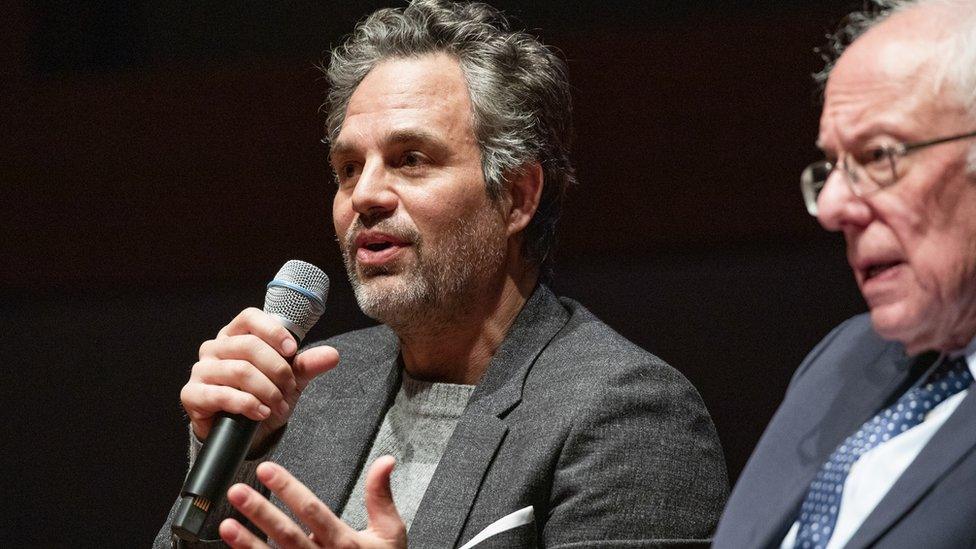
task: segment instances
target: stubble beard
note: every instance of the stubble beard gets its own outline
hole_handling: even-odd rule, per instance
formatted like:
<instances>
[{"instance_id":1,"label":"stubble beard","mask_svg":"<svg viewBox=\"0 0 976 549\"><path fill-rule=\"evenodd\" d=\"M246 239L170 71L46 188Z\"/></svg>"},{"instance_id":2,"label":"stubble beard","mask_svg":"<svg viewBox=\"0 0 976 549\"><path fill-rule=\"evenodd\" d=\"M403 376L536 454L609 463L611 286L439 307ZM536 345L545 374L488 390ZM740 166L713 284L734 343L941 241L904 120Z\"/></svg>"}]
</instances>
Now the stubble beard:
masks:
<instances>
[{"instance_id":1,"label":"stubble beard","mask_svg":"<svg viewBox=\"0 0 976 549\"><path fill-rule=\"evenodd\" d=\"M485 287L484 282L500 269L506 253L506 238L504 228L491 214L491 208L486 206L473 217L458 219L441 243L428 244L414 227L390 220L379 222L370 228L392 234L411 242L414 256L409 263L399 262L389 266L363 267L356 264L352 243L362 226L359 220L347 231L343 247L345 267L359 306L366 315L393 328L400 336L419 331L427 332L441 330L469 310L471 299Z\"/></svg>"}]
</instances>

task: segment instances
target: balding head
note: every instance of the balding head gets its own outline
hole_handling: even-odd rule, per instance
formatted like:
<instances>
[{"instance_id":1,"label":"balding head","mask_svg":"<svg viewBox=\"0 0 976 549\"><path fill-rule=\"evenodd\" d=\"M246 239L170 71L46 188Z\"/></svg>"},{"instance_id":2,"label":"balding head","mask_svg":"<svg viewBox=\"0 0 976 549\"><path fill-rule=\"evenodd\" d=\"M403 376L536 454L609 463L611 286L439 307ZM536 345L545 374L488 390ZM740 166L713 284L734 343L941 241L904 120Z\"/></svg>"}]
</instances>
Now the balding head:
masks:
<instances>
[{"instance_id":1,"label":"balding head","mask_svg":"<svg viewBox=\"0 0 976 549\"><path fill-rule=\"evenodd\" d=\"M844 24L832 35L823 55L827 65L815 78L822 84L826 83L840 57L853 49L865 49L874 40L887 41L887 46L878 50L880 67L888 71L895 77L911 75L921 69L931 71L925 82L937 93L947 89L976 121L976 53L976 8L971 0L873 0L865 11L852 13L844 19Z\"/></svg>"},{"instance_id":2,"label":"balding head","mask_svg":"<svg viewBox=\"0 0 976 549\"><path fill-rule=\"evenodd\" d=\"M976 46L957 37L968 27L959 22L974 18L972 5L946 0L931 0L903 7L878 20L846 48L834 67L826 86L818 143L837 168L830 173L817 199L818 218L825 229L842 232L847 243L849 261L872 316L873 327L885 338L901 341L912 354L929 349L948 350L963 347L976 336L976 179L967 168L967 153L973 149L976 121L957 73L952 70L958 60L949 58L951 48Z\"/></svg>"}]
</instances>

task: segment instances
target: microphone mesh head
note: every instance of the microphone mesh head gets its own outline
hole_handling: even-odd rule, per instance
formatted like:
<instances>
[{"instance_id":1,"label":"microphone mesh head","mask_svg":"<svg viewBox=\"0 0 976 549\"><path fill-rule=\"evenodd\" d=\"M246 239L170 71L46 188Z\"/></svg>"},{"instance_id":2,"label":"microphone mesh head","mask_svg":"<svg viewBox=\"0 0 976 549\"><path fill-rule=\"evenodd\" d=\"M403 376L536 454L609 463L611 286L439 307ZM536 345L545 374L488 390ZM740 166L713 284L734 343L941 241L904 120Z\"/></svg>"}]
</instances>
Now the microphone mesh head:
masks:
<instances>
[{"instance_id":1,"label":"microphone mesh head","mask_svg":"<svg viewBox=\"0 0 976 549\"><path fill-rule=\"evenodd\" d=\"M324 303L328 293L329 281L328 276L317 267L309 263L297 260L290 260L283 265L274 278L268 285L264 307L264 311L279 318L282 322L300 341L318 320L324 311Z\"/></svg>"}]
</instances>

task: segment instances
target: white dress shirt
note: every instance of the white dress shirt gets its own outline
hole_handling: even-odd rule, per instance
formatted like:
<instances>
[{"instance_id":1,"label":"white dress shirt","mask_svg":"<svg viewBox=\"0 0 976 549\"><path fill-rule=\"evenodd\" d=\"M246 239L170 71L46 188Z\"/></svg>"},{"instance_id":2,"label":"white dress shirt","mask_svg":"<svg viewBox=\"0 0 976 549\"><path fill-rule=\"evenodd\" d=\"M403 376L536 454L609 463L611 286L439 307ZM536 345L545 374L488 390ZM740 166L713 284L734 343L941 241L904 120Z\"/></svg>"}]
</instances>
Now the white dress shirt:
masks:
<instances>
[{"instance_id":1,"label":"white dress shirt","mask_svg":"<svg viewBox=\"0 0 976 549\"><path fill-rule=\"evenodd\" d=\"M921 423L866 452L852 466L845 482L836 524L826 549L840 549L846 544L878 504L969 392L967 388L938 404L929 412ZM964 354L971 374L976 378L976 338L962 351L950 354L950 359ZM780 549L794 549L799 523L795 522L781 543Z\"/></svg>"}]
</instances>

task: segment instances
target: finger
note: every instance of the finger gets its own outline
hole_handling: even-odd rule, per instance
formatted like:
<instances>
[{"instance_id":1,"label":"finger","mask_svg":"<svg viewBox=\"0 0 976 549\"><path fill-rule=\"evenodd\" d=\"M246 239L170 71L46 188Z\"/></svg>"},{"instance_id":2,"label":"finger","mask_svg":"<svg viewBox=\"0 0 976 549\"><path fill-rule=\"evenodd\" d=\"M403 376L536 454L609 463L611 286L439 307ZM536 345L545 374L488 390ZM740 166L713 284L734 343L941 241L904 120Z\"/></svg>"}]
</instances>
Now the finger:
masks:
<instances>
[{"instance_id":1,"label":"finger","mask_svg":"<svg viewBox=\"0 0 976 549\"><path fill-rule=\"evenodd\" d=\"M246 309L237 315L229 324L222 328L218 334L218 338L237 335L252 334L262 339L283 356L288 357L294 354L297 350L297 344L294 338L284 327L279 320L267 313L256 308L251 307Z\"/></svg>"},{"instance_id":2,"label":"finger","mask_svg":"<svg viewBox=\"0 0 976 549\"><path fill-rule=\"evenodd\" d=\"M340 360L338 353L334 348L327 346L317 346L305 350L296 356L293 362L293 369L299 391L304 390L308 383L317 376L337 366Z\"/></svg>"},{"instance_id":3,"label":"finger","mask_svg":"<svg viewBox=\"0 0 976 549\"><path fill-rule=\"evenodd\" d=\"M310 529L318 544L328 546L339 541L341 537L353 535L355 532L338 518L318 497L280 465L270 462L264 462L258 466L256 472L258 479L281 499L292 511L300 521Z\"/></svg>"},{"instance_id":4,"label":"finger","mask_svg":"<svg viewBox=\"0 0 976 549\"><path fill-rule=\"evenodd\" d=\"M246 334L226 337L205 342L201 347L200 353L201 357L200 362L206 362L218 360L242 360L250 363L273 382L285 395L291 395L297 388L295 377L290 364L279 352L255 335Z\"/></svg>"},{"instance_id":5,"label":"finger","mask_svg":"<svg viewBox=\"0 0 976 549\"><path fill-rule=\"evenodd\" d=\"M196 421L205 420L222 411L234 414L240 414L256 421L261 421L269 417L271 410L253 395L231 387L190 382L181 389L181 400L185 409L191 420Z\"/></svg>"},{"instance_id":6,"label":"finger","mask_svg":"<svg viewBox=\"0 0 976 549\"><path fill-rule=\"evenodd\" d=\"M228 360L207 360L196 363L193 368L191 375L192 380L209 385L216 385L232 387L255 396L264 404L283 415L287 415L287 409L282 407L284 396L280 389L262 372L249 362L242 360L226 359Z\"/></svg>"},{"instance_id":7,"label":"finger","mask_svg":"<svg viewBox=\"0 0 976 549\"><path fill-rule=\"evenodd\" d=\"M228 501L274 541L279 546L287 548L313 548L311 541L301 528L258 492L249 486L242 484L235 484L228 491L227 495Z\"/></svg>"},{"instance_id":8,"label":"finger","mask_svg":"<svg viewBox=\"0 0 976 549\"><path fill-rule=\"evenodd\" d=\"M270 547L232 517L221 522L219 526L219 534L222 540L233 549L247 549L266 548Z\"/></svg>"},{"instance_id":9,"label":"finger","mask_svg":"<svg viewBox=\"0 0 976 549\"><path fill-rule=\"evenodd\" d=\"M365 501L368 518L368 529L384 539L391 540L406 540L406 529L395 505L390 487L390 477L395 465L395 459L391 456L383 456L374 461L368 471L365 483Z\"/></svg>"}]
</instances>

